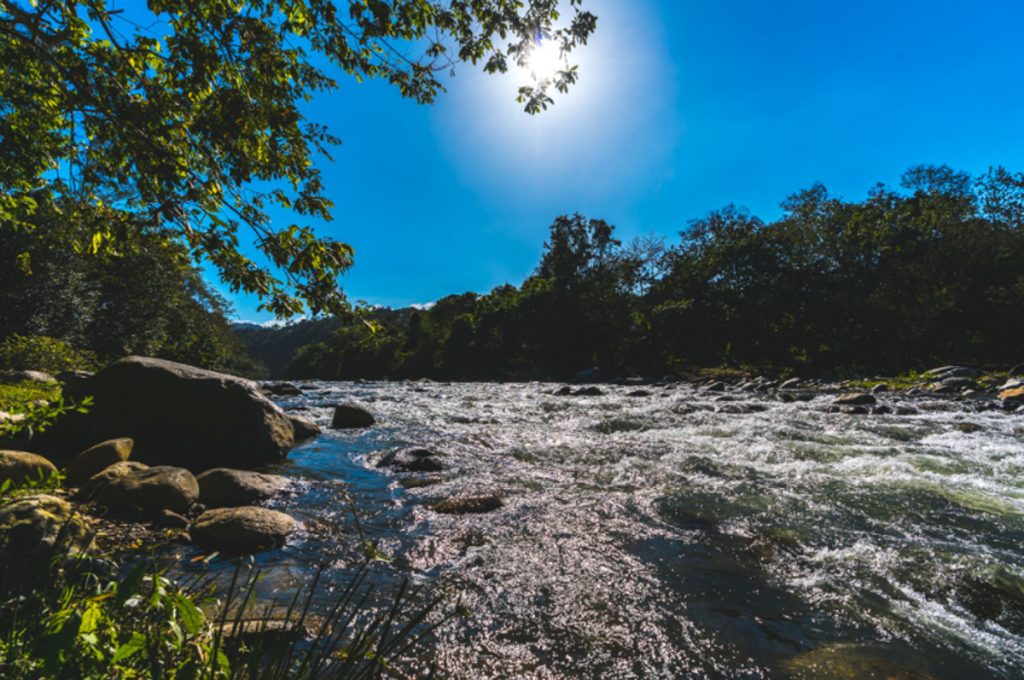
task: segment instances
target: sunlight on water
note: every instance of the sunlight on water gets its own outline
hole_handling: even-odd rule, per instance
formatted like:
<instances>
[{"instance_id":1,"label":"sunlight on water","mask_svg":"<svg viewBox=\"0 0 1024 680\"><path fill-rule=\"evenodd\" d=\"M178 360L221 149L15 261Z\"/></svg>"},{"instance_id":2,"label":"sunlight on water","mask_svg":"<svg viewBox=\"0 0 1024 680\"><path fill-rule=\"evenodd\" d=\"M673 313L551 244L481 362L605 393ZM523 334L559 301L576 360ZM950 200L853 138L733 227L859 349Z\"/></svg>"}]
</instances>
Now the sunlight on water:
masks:
<instances>
[{"instance_id":1,"label":"sunlight on water","mask_svg":"<svg viewBox=\"0 0 1024 680\"><path fill-rule=\"evenodd\" d=\"M685 385L653 388L649 397L629 398L627 387L603 387L603 397L554 397L544 384L316 384L317 389L282 402L327 426L334 403L361 402L377 415L379 426L365 432L328 432L292 453L286 472L307 481L303 492L281 502L307 529L268 565L300 573L330 554L340 580L360 549L344 498L351 493L368 534L397 559L378 576L386 584L407 573L450 594L459 594L473 616L439 634L433 654L442 674L454 677L674 676L775 677L1013 677L1024 662L1024 456L1019 416L977 411L957 402L931 403L912 416L853 416L827 412L831 396L787 405L767 395L703 393ZM399 476L374 467L380 451L411 444L441 451L445 469L418 488L403 489ZM505 505L484 515L441 515L426 506L442 498L500 495ZM966 418L982 429L967 435L954 427Z\"/></svg>"}]
</instances>

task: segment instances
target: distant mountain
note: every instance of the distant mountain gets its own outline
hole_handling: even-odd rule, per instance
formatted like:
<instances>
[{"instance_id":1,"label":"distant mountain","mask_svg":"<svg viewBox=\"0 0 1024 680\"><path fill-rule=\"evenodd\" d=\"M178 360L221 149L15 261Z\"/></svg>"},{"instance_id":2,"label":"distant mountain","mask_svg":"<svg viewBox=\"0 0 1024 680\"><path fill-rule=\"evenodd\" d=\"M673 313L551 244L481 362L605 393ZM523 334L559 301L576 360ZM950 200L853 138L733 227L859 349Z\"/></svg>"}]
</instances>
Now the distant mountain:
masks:
<instances>
[{"instance_id":1,"label":"distant mountain","mask_svg":"<svg viewBox=\"0 0 1024 680\"><path fill-rule=\"evenodd\" d=\"M279 326L267 326L246 322L232 323L232 331L243 341L250 356L262 362L268 369L272 378L281 377L292 358L301 347L309 344L328 341L334 333L344 325L336 316L304 320Z\"/></svg>"}]
</instances>

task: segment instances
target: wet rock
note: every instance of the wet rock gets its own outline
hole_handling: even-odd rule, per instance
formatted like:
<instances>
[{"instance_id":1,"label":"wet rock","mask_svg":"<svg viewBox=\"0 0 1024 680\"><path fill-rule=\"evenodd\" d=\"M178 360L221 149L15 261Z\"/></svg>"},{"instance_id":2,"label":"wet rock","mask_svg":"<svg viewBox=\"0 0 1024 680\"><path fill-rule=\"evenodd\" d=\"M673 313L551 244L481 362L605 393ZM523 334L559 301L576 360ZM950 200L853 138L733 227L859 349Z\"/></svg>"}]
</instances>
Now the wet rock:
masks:
<instances>
[{"instance_id":1,"label":"wet rock","mask_svg":"<svg viewBox=\"0 0 1024 680\"><path fill-rule=\"evenodd\" d=\"M99 489L114 480L148 468L149 466L137 461L125 461L112 464L88 479L80 488L76 496L77 499L85 501L92 500Z\"/></svg>"},{"instance_id":2,"label":"wet rock","mask_svg":"<svg viewBox=\"0 0 1024 680\"><path fill-rule=\"evenodd\" d=\"M156 516L155 523L158 527L170 529L186 529L189 525L189 520L184 516L167 509L164 509Z\"/></svg>"},{"instance_id":3,"label":"wet rock","mask_svg":"<svg viewBox=\"0 0 1024 680\"><path fill-rule=\"evenodd\" d=\"M44 568L55 553L74 553L84 551L91 547L91 536L86 525L70 503L60 498L50 495L41 494L19 498L0 507L0 552L4 557L0 562L0 576L8 569L24 572L25 567Z\"/></svg>"},{"instance_id":4,"label":"wet rock","mask_svg":"<svg viewBox=\"0 0 1024 680\"><path fill-rule=\"evenodd\" d=\"M465 497L452 498L434 503L428 506L433 511L443 514L479 514L491 512L503 507L503 501L496 495L487 495L483 496Z\"/></svg>"},{"instance_id":5,"label":"wet rock","mask_svg":"<svg viewBox=\"0 0 1024 680\"><path fill-rule=\"evenodd\" d=\"M789 379L785 381L780 385L778 389L783 390L794 389L799 387L801 383L801 379L795 377Z\"/></svg>"},{"instance_id":6,"label":"wet rock","mask_svg":"<svg viewBox=\"0 0 1024 680\"><path fill-rule=\"evenodd\" d=\"M866 415L872 412L866 405L849 405L847 406L840 407L842 412L849 415Z\"/></svg>"},{"instance_id":7,"label":"wet rock","mask_svg":"<svg viewBox=\"0 0 1024 680\"><path fill-rule=\"evenodd\" d=\"M93 498L98 506L104 507L113 512L123 514L132 514L140 511L155 515L166 509L181 514L186 513L199 496L199 487L195 477L187 469L168 466L157 466L139 470L131 471L115 477L97 489Z\"/></svg>"},{"instance_id":8,"label":"wet rock","mask_svg":"<svg viewBox=\"0 0 1024 680\"><path fill-rule=\"evenodd\" d=\"M376 464L378 468L390 468L403 472L438 472L444 469L440 454L425 448L417 448L413 447L396 450L385 453Z\"/></svg>"},{"instance_id":9,"label":"wet rock","mask_svg":"<svg viewBox=\"0 0 1024 680\"><path fill-rule=\"evenodd\" d=\"M857 680L866 679L935 680L929 672L927 660L908 649L895 646L886 648L880 645L832 644L799 655L788 662L788 677L799 679L842 679Z\"/></svg>"},{"instance_id":10,"label":"wet rock","mask_svg":"<svg viewBox=\"0 0 1024 680\"><path fill-rule=\"evenodd\" d=\"M322 431L320 427L310 420L301 416L289 415L288 417L292 424L295 434L295 440L298 442L314 438L319 435Z\"/></svg>"},{"instance_id":11,"label":"wet rock","mask_svg":"<svg viewBox=\"0 0 1024 680\"><path fill-rule=\"evenodd\" d=\"M932 378L940 381L951 378L965 378L976 379L981 376L981 372L977 369L969 367L954 365L948 365L931 369L923 373L927 377Z\"/></svg>"},{"instance_id":12,"label":"wet rock","mask_svg":"<svg viewBox=\"0 0 1024 680\"><path fill-rule=\"evenodd\" d=\"M867 393L859 392L857 393L851 393L840 396L833 402L837 405L844 406L869 405L874 405L877 401L873 395Z\"/></svg>"},{"instance_id":13,"label":"wet rock","mask_svg":"<svg viewBox=\"0 0 1024 680\"><path fill-rule=\"evenodd\" d=\"M1024 386L1001 390L998 395L1001 400L1013 402L1024 401Z\"/></svg>"},{"instance_id":14,"label":"wet rock","mask_svg":"<svg viewBox=\"0 0 1024 680\"><path fill-rule=\"evenodd\" d=\"M57 384L57 380L53 375L41 371L27 370L17 370L13 371L7 371L0 374L0 381L9 383L32 382L46 384Z\"/></svg>"},{"instance_id":15,"label":"wet rock","mask_svg":"<svg viewBox=\"0 0 1024 680\"><path fill-rule=\"evenodd\" d=\"M214 466L253 467L282 460L295 443L293 428L285 413L261 393L255 383L232 376L159 359L132 356L117 361L79 384L65 387L65 396L74 401L91 394L95 402L87 414L74 413L60 419L44 438L44 443L57 451L73 454L98 440L128 436L134 440L136 457L151 463L171 463L198 470Z\"/></svg>"},{"instance_id":16,"label":"wet rock","mask_svg":"<svg viewBox=\"0 0 1024 680\"><path fill-rule=\"evenodd\" d=\"M572 395L573 391L570 386L563 386L551 392L553 396L568 396Z\"/></svg>"},{"instance_id":17,"label":"wet rock","mask_svg":"<svg viewBox=\"0 0 1024 680\"><path fill-rule=\"evenodd\" d=\"M66 472L68 486L79 487L86 482L93 476L116 463L128 460L132 452L134 444L133 440L129 438L118 438L105 441L93 446L79 454L67 465Z\"/></svg>"},{"instance_id":18,"label":"wet rock","mask_svg":"<svg viewBox=\"0 0 1024 680\"><path fill-rule=\"evenodd\" d=\"M653 396L651 392L647 390L640 389L638 390L634 390L626 394L627 397L637 398L644 397L648 397Z\"/></svg>"},{"instance_id":19,"label":"wet rock","mask_svg":"<svg viewBox=\"0 0 1024 680\"><path fill-rule=\"evenodd\" d=\"M975 433L981 430L981 426L974 423L968 422L955 423L955 428L959 431L966 434L970 434Z\"/></svg>"},{"instance_id":20,"label":"wet rock","mask_svg":"<svg viewBox=\"0 0 1024 680\"><path fill-rule=\"evenodd\" d=\"M337 429L345 429L364 428L373 426L377 421L370 412L363 408L352 404L342 404L336 406L332 419L332 428Z\"/></svg>"},{"instance_id":21,"label":"wet rock","mask_svg":"<svg viewBox=\"0 0 1024 680\"><path fill-rule=\"evenodd\" d=\"M976 382L974 378L966 377L948 377L940 380L940 385L945 388L951 388L955 390L974 388L976 386Z\"/></svg>"},{"instance_id":22,"label":"wet rock","mask_svg":"<svg viewBox=\"0 0 1024 680\"><path fill-rule=\"evenodd\" d=\"M889 386L884 383L880 383L872 387L871 392L873 394L877 394L889 391Z\"/></svg>"},{"instance_id":23,"label":"wet rock","mask_svg":"<svg viewBox=\"0 0 1024 680\"><path fill-rule=\"evenodd\" d=\"M572 392L572 396L600 396L605 393L599 388L595 386L591 386L589 387L580 388Z\"/></svg>"},{"instance_id":24,"label":"wet rock","mask_svg":"<svg viewBox=\"0 0 1024 680\"><path fill-rule=\"evenodd\" d=\"M14 486L30 481L34 481L47 478L58 470L47 458L37 454L23 451L5 450L0 450L0 485L9 479Z\"/></svg>"},{"instance_id":25,"label":"wet rock","mask_svg":"<svg viewBox=\"0 0 1024 680\"><path fill-rule=\"evenodd\" d=\"M725 384L720 381L714 381L704 386L704 391L709 392L719 392L725 390Z\"/></svg>"},{"instance_id":26,"label":"wet rock","mask_svg":"<svg viewBox=\"0 0 1024 680\"><path fill-rule=\"evenodd\" d=\"M870 412L874 415L888 415L893 413L893 409L886 405L879 405L872 408Z\"/></svg>"},{"instance_id":27,"label":"wet rock","mask_svg":"<svg viewBox=\"0 0 1024 680\"><path fill-rule=\"evenodd\" d=\"M265 383L261 386L264 392L274 396L296 396L301 395L302 392L300 388L293 384L285 382L278 382L276 383Z\"/></svg>"},{"instance_id":28,"label":"wet rock","mask_svg":"<svg viewBox=\"0 0 1024 680\"><path fill-rule=\"evenodd\" d=\"M192 525L190 532L194 542L206 549L228 554L248 554L277 547L283 544L290 533L294 530L296 523L290 516L284 513L259 507L213 508L201 514Z\"/></svg>"},{"instance_id":29,"label":"wet rock","mask_svg":"<svg viewBox=\"0 0 1024 680\"><path fill-rule=\"evenodd\" d=\"M199 500L208 508L246 505L270 498L286 489L288 485L288 480L280 476L226 468L215 468L202 473L196 477L199 487Z\"/></svg>"},{"instance_id":30,"label":"wet rock","mask_svg":"<svg viewBox=\"0 0 1024 680\"><path fill-rule=\"evenodd\" d=\"M423 488L436 485L443 483L444 479L439 477L410 477L399 480L399 485L407 489Z\"/></svg>"}]
</instances>

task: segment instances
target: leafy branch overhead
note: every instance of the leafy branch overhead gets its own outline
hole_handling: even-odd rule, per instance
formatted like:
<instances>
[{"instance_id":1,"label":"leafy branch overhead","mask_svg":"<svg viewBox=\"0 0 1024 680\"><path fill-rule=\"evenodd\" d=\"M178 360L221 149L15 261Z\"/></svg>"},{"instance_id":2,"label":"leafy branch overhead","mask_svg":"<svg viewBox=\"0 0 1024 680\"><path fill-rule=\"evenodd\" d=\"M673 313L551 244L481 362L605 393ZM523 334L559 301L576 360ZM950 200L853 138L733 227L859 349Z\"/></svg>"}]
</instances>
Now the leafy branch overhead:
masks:
<instances>
[{"instance_id":1,"label":"leafy branch overhead","mask_svg":"<svg viewBox=\"0 0 1024 680\"><path fill-rule=\"evenodd\" d=\"M211 261L230 288L260 295L266 308L281 316L344 309L346 304L336 278L353 264L352 247L314 234L309 224L273 225L270 210L283 210L299 222L331 219L331 208L317 163L338 141L323 125L305 118L301 107L318 93L338 87L338 76L384 79L417 103L433 103L458 62L474 63L489 73L506 72L512 63L525 63L538 40L554 42L564 55L585 42L595 29L597 17L581 8L581 0L348 0L199 0L187 3L150 0L147 8L102 0L0 0L0 228L29 230L40 198L63 207L70 234L93 250L117 247L135 235L160 236L185 243L194 258ZM548 107L553 91L565 91L578 77L574 66L519 90L518 99L529 114ZM245 254L239 231L251 230L266 267ZM561 16L560 5L567 5L572 16ZM28 270L30 262L9 263Z\"/></svg>"}]
</instances>

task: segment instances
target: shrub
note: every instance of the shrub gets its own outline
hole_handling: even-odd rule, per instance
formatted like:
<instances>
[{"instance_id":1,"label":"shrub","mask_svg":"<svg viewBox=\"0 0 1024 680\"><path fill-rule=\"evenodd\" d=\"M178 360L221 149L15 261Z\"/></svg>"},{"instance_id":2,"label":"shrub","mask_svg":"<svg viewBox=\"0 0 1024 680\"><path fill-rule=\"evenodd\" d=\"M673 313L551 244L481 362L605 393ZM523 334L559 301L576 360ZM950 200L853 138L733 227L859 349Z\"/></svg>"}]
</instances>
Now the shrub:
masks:
<instances>
[{"instance_id":1,"label":"shrub","mask_svg":"<svg viewBox=\"0 0 1024 680\"><path fill-rule=\"evenodd\" d=\"M77 349L62 341L48 336L24 336L12 334L0 342L0 369L11 370L37 370L55 373L67 370L93 370L97 364L96 356L91 352Z\"/></svg>"}]
</instances>

